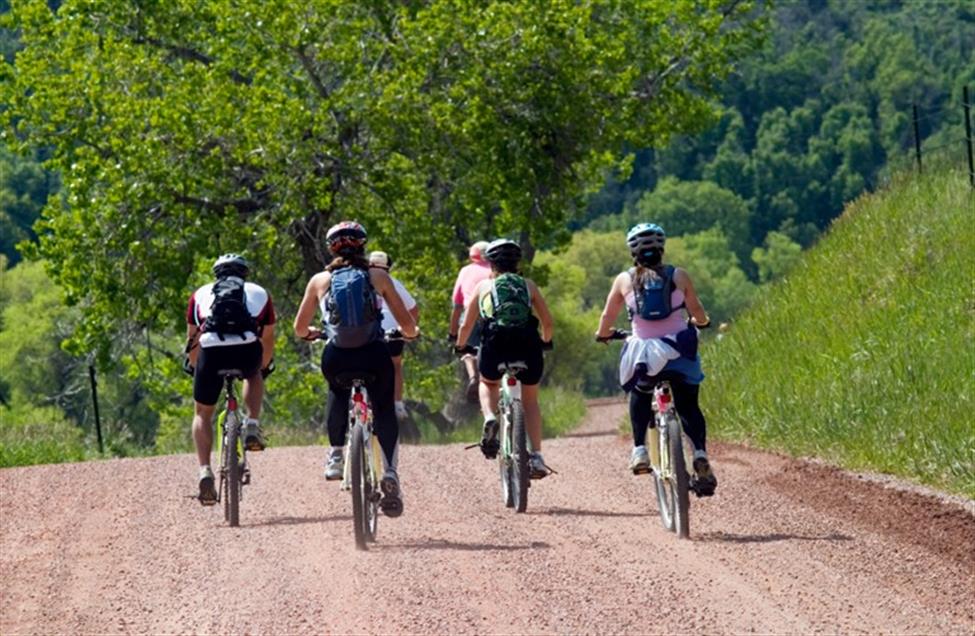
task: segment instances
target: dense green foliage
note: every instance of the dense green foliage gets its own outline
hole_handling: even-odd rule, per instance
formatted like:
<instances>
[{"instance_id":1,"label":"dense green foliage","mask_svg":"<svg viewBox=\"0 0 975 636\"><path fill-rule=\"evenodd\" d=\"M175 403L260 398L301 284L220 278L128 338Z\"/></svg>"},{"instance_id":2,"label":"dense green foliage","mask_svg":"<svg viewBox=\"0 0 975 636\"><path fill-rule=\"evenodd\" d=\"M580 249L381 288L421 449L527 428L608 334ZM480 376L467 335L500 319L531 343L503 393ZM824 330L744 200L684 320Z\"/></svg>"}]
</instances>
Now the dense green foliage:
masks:
<instances>
[{"instance_id":1,"label":"dense green foliage","mask_svg":"<svg viewBox=\"0 0 975 636\"><path fill-rule=\"evenodd\" d=\"M704 351L709 378L702 396L713 430L726 437L822 458L852 467L894 473L975 496L975 442L972 419L975 408L972 379L975 370L975 294L971 281L975 268L975 203L965 175L959 170L903 181L876 196L857 200L788 276L761 293L759 300L736 323L734 329Z\"/></svg>"},{"instance_id":2,"label":"dense green foliage","mask_svg":"<svg viewBox=\"0 0 975 636\"><path fill-rule=\"evenodd\" d=\"M917 103L925 154L936 150L949 154L959 167L965 162L961 101L963 85L975 83L975 5L966 0L927 0L876 2L789 0L776 3L769 40L759 54L745 59L721 90L724 112L718 124L702 135L675 138L669 146L636 154L633 172L616 179L590 203L590 217L623 212L615 219L597 220L597 227L619 229L634 221L661 218L672 235L693 232L720 222L735 251L744 262L753 248L763 245L769 231L778 231L806 247L841 212L843 204L887 178L891 161L903 168L906 151L913 150L912 105ZM747 218L742 219L742 202L746 204ZM747 228L742 245L742 222ZM758 273L745 264L753 278Z\"/></svg>"},{"instance_id":3,"label":"dense green foliage","mask_svg":"<svg viewBox=\"0 0 975 636\"><path fill-rule=\"evenodd\" d=\"M617 3L612 1L536 3L454 1L361 3L349 1L143 4L88 0L53 3L19 0L1 18L5 61L0 68L0 134L5 145L25 155L44 151L46 169L60 174L64 195L49 198L28 256L43 259L56 289L78 313L67 335L48 340L73 356L75 373L93 360L102 376L118 377L121 401L141 406L144 443L161 451L185 448L189 381L179 370L181 319L189 291L207 280L208 265L220 251L243 251L254 263L254 279L271 290L280 318L277 355L279 372L269 382L268 413L272 421L291 428L281 438L299 439L322 421L322 381L316 372L318 349L290 338L290 319L308 276L323 266L323 232L334 221L353 216L367 225L373 238L370 247L389 250L400 264L396 272L420 300L425 339L413 347L409 394L439 410L452 383L450 355L441 341L449 308L448 291L465 246L477 238L509 234L519 239L529 255L568 240L568 226L627 146L700 130L710 118L714 87L761 37L762 16L751 3L728 0ZM22 237L30 215L9 222ZM24 186L2 200L24 200Z\"/></svg>"}]
</instances>

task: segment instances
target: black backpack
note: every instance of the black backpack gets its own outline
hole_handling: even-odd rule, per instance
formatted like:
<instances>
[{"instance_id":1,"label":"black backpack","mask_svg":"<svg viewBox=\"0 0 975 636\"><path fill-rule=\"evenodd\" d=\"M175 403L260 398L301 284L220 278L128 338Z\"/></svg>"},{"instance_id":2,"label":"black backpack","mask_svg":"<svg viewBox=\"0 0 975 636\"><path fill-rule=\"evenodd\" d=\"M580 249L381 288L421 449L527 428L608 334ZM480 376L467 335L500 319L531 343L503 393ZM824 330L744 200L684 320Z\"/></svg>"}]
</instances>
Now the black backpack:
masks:
<instances>
[{"instance_id":1,"label":"black backpack","mask_svg":"<svg viewBox=\"0 0 975 636\"><path fill-rule=\"evenodd\" d=\"M210 312L203 325L203 331L218 334L223 341L223 335L234 334L242 336L247 332L257 333L258 329L256 320L247 309L245 290L245 282L240 278L232 276L219 279L212 287L213 301L210 308Z\"/></svg>"}]
</instances>

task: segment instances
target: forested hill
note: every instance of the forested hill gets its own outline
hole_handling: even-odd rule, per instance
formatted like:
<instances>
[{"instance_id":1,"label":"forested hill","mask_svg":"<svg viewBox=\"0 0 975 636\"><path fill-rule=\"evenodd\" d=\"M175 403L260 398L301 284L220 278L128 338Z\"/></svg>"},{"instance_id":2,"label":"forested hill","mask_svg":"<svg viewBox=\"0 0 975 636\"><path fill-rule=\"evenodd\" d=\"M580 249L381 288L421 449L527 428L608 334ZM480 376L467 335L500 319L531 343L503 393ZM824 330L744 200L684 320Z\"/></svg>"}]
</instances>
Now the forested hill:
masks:
<instances>
[{"instance_id":1,"label":"forested hill","mask_svg":"<svg viewBox=\"0 0 975 636\"><path fill-rule=\"evenodd\" d=\"M576 227L624 211L623 217L598 220L597 229L615 229L656 213L662 203L679 197L661 219L677 234L692 233L714 226L716 207L744 217L735 228L726 219L725 230L734 251L751 274L757 274L748 257L751 248L763 244L769 231L779 230L803 247L808 245L848 201L886 176L888 162L902 159L912 144L911 107L918 104L925 147L945 151L944 145L961 137L961 86L975 83L975 5L965 0L934 0L858 2L815 0L777 2L766 46L758 54L739 61L737 71L720 89L720 100L726 109L718 122L699 135L680 137L663 149L635 148L632 172L624 179L618 175L594 198ZM30 228L58 180L42 171L34 158L17 157L0 144L0 250L13 265L21 258L13 246L32 235ZM16 33L0 25L0 54L10 61L18 47ZM963 151L960 143L946 149L962 162ZM0 0L0 14L9 9L9 0ZM721 190L704 187L699 181L709 182Z\"/></svg>"},{"instance_id":2,"label":"forested hill","mask_svg":"<svg viewBox=\"0 0 975 636\"><path fill-rule=\"evenodd\" d=\"M907 152L913 152L912 105L917 104L924 149L948 155L959 167L965 160L961 99L963 84L975 85L975 3L964 0L873 1L869 2L802 0L776 3L769 39L760 53L741 61L737 72L722 86L720 98L725 110L717 124L700 135L679 137L663 149L637 151L630 177L614 180L591 201L587 218L598 229L619 229L639 220L656 219L675 234L693 233L722 224L731 246L748 268L750 248L763 244L769 232L778 230L805 247L841 212L844 204L888 177L890 161L905 168ZM622 217L599 218L623 212Z\"/></svg>"}]
</instances>

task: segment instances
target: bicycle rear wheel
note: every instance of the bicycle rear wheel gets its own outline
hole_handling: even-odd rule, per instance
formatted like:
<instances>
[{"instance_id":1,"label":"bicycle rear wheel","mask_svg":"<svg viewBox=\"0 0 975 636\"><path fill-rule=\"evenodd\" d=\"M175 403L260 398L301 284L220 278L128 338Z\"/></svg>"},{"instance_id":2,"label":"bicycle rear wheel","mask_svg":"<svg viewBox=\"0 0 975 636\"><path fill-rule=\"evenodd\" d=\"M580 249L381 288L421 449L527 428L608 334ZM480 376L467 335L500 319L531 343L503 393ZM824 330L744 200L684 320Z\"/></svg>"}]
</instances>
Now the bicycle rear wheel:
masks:
<instances>
[{"instance_id":1,"label":"bicycle rear wheel","mask_svg":"<svg viewBox=\"0 0 975 636\"><path fill-rule=\"evenodd\" d=\"M510 413L511 421L511 454L510 475L511 489L515 511L521 513L526 511L528 499L528 490L530 482L529 471L529 460L523 406L518 399L512 401Z\"/></svg>"},{"instance_id":2,"label":"bicycle rear wheel","mask_svg":"<svg viewBox=\"0 0 975 636\"><path fill-rule=\"evenodd\" d=\"M225 477L222 481L225 489L225 518L231 527L239 527L239 505L241 490L241 473L239 459L237 452L238 440L240 430L238 418L234 415L231 420L230 415L225 422L225 432L223 448L223 452L225 471Z\"/></svg>"},{"instance_id":3,"label":"bicycle rear wheel","mask_svg":"<svg viewBox=\"0 0 975 636\"><path fill-rule=\"evenodd\" d=\"M353 506L354 531L356 547L361 550L366 550L368 541L375 539L377 529L378 507L377 489L373 479L365 437L366 433L363 425L360 423L355 425L351 433L350 460L351 483Z\"/></svg>"},{"instance_id":4,"label":"bicycle rear wheel","mask_svg":"<svg viewBox=\"0 0 975 636\"><path fill-rule=\"evenodd\" d=\"M511 419L507 407L501 411L502 420L500 430L500 451L498 455L498 459L501 487L502 498L506 507L510 508L514 506L514 498L512 480L512 465L511 438Z\"/></svg>"},{"instance_id":5,"label":"bicycle rear wheel","mask_svg":"<svg viewBox=\"0 0 975 636\"><path fill-rule=\"evenodd\" d=\"M664 420L660 438L660 447L662 475L654 474L660 514L665 529L675 532L680 538L689 538L689 477L686 467L680 420L675 416L669 416Z\"/></svg>"}]
</instances>

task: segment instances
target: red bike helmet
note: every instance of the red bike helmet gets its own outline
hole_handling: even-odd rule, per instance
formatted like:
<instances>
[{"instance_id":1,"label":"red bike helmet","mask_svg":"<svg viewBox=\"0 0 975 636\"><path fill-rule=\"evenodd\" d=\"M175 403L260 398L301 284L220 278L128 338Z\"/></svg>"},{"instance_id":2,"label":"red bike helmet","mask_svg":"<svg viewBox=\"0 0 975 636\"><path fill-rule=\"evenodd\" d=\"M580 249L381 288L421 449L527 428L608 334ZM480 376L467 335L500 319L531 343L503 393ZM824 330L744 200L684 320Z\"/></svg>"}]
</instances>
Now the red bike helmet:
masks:
<instances>
[{"instance_id":1,"label":"red bike helmet","mask_svg":"<svg viewBox=\"0 0 975 636\"><path fill-rule=\"evenodd\" d=\"M364 227L355 221L343 221L331 227L328 231L326 237L326 243L331 253L338 255L344 253L353 253L363 250L368 239Z\"/></svg>"}]
</instances>

